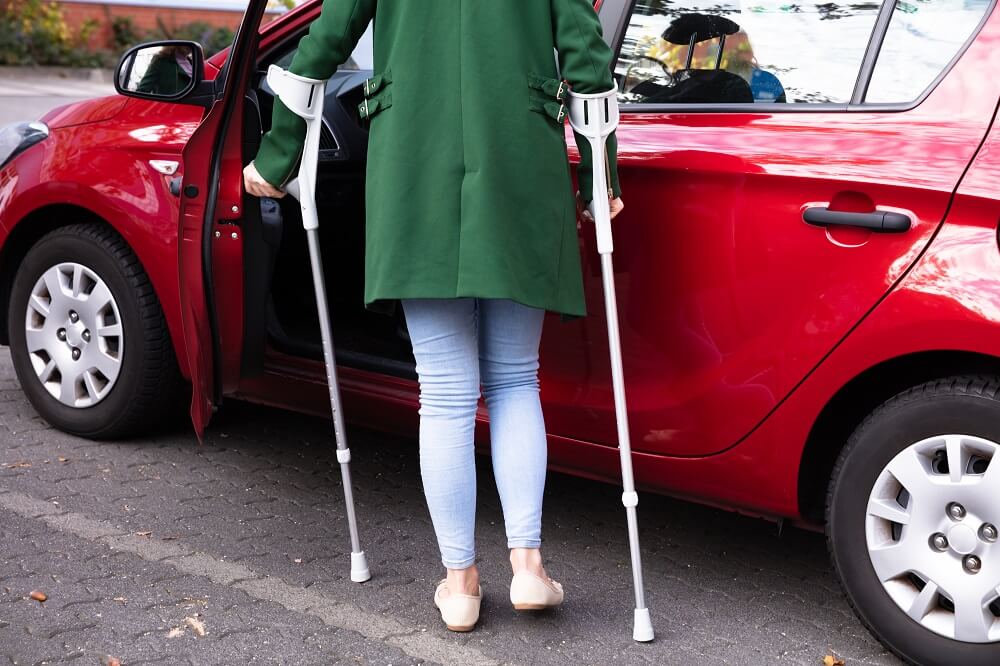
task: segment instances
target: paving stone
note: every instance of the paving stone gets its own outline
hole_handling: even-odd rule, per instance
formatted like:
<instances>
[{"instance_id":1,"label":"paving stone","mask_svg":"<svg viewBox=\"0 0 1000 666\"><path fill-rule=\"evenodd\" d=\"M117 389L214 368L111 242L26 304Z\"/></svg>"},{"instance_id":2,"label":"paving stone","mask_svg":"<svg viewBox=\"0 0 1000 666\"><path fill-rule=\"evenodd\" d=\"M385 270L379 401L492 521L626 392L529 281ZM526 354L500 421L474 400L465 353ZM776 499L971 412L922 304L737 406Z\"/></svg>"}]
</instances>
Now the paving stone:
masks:
<instances>
[{"instance_id":1,"label":"paving stone","mask_svg":"<svg viewBox=\"0 0 1000 666\"><path fill-rule=\"evenodd\" d=\"M292 663L749 664L817 664L831 652L853 664L898 664L862 627L839 592L821 535L787 528L781 536L772 523L643 493L640 510L648 602L658 634L655 643L640 645L631 641L631 575L620 489L552 472L547 480L543 534L547 569L568 591L563 607L535 614L516 614L507 601L509 570L501 511L488 458L478 457L477 546L485 596L479 629L466 635L445 630L430 597L443 571L422 492L415 439L352 429L353 470L362 541L374 576L362 586L349 581L349 541L339 473L327 421L228 400L200 447L186 422L160 434L135 441L91 442L50 429L36 415L18 389L8 357L0 358L0 463L27 462L30 466L0 469L0 649L0 663L98 663L101 655L113 654L124 663ZM184 622L187 616L203 619L208 633L199 639ZM44 605L26 598L33 588L50 594ZM177 638L166 637L175 626L183 628Z\"/></svg>"}]
</instances>

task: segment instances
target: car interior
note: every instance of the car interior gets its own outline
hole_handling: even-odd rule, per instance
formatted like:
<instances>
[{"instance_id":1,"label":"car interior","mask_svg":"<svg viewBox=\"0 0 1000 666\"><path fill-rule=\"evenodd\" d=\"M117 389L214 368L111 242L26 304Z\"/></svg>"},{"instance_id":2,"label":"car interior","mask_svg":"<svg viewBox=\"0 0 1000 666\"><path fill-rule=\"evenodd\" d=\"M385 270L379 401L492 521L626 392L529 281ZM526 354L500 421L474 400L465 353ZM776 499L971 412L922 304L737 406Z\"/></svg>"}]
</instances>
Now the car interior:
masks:
<instances>
[{"instance_id":1,"label":"car interior","mask_svg":"<svg viewBox=\"0 0 1000 666\"><path fill-rule=\"evenodd\" d=\"M353 58L340 67L328 83L325 104L325 130L321 139L317 187L322 255L338 364L416 379L415 366L401 308L390 315L368 311L363 305L365 224L364 185L368 134L366 123L357 112L357 105L364 100L362 86L373 71L360 68ZM288 196L278 199L252 197L245 209L250 215L244 220L245 284L245 327L243 369L245 376L259 373L263 368L263 358L266 347L294 356L323 360L307 244L298 201ZM244 165L256 154L262 134L269 128L275 96L266 83L266 70L273 63L285 68L289 67L299 39L291 38L287 49L280 49L262 63L248 95L244 140Z\"/></svg>"}]
</instances>

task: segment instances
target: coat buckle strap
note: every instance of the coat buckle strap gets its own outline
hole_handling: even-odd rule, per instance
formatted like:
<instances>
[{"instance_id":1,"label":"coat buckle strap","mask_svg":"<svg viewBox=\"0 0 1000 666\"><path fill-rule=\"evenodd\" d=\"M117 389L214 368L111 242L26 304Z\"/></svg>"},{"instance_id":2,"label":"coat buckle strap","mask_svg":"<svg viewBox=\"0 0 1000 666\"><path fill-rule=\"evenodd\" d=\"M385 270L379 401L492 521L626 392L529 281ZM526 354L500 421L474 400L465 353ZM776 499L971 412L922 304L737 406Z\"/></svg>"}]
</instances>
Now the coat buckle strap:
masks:
<instances>
[{"instance_id":1,"label":"coat buckle strap","mask_svg":"<svg viewBox=\"0 0 1000 666\"><path fill-rule=\"evenodd\" d=\"M536 74L529 74L528 78L529 86L534 89L539 90L552 97L557 101L561 102L565 100L568 87L568 82L564 79L540 76Z\"/></svg>"},{"instance_id":2,"label":"coat buckle strap","mask_svg":"<svg viewBox=\"0 0 1000 666\"><path fill-rule=\"evenodd\" d=\"M382 72L366 79L363 85L363 90L365 97L369 97L383 88L387 84L392 83L391 72L388 68Z\"/></svg>"},{"instance_id":3,"label":"coat buckle strap","mask_svg":"<svg viewBox=\"0 0 1000 666\"><path fill-rule=\"evenodd\" d=\"M565 123L567 116L566 104L551 101L547 101L537 98L531 98L529 101L529 106L532 110L547 114L556 121L561 124Z\"/></svg>"},{"instance_id":4,"label":"coat buckle strap","mask_svg":"<svg viewBox=\"0 0 1000 666\"><path fill-rule=\"evenodd\" d=\"M369 119L384 109L389 108L392 104L391 94L388 90L376 97L365 98L358 106L358 111L359 115L362 120Z\"/></svg>"}]
</instances>

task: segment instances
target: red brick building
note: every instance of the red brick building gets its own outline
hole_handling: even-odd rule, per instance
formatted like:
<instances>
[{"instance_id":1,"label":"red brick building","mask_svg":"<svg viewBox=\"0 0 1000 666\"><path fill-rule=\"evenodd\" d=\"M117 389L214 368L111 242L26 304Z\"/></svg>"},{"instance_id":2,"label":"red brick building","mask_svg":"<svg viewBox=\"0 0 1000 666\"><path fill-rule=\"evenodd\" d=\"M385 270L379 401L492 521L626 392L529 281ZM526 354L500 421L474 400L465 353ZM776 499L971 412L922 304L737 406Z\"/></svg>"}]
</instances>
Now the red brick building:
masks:
<instances>
[{"instance_id":1,"label":"red brick building","mask_svg":"<svg viewBox=\"0 0 1000 666\"><path fill-rule=\"evenodd\" d=\"M228 28L235 31L247 6L246 0L56 0L62 9L68 25L79 26L89 19L97 20L100 26L90 38L89 46L95 48L106 47L111 37L111 24L115 17L130 17L137 30L144 32L158 28L158 20L169 28L193 22L204 22L216 27ZM265 23L283 14L286 9L271 9L265 17Z\"/></svg>"}]
</instances>

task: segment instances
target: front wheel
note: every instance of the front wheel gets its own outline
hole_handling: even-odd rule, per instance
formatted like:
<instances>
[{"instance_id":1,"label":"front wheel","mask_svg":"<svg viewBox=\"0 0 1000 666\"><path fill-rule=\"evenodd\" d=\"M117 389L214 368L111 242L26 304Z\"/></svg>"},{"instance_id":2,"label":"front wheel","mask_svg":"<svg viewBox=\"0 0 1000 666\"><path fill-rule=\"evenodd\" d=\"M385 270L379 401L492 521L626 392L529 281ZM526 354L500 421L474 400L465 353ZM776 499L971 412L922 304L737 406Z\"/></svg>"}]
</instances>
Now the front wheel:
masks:
<instances>
[{"instance_id":1,"label":"front wheel","mask_svg":"<svg viewBox=\"0 0 1000 666\"><path fill-rule=\"evenodd\" d=\"M827 533L829 550L847 597L862 621L884 645L913 664L1000 665L1000 461L1000 382L997 378L967 376L929 382L898 395L874 411L855 431L835 466L827 499Z\"/></svg>"},{"instance_id":2,"label":"front wheel","mask_svg":"<svg viewBox=\"0 0 1000 666\"><path fill-rule=\"evenodd\" d=\"M12 288L8 316L9 337L14 367L23 390L39 414L53 425L69 433L92 438L112 438L140 433L158 425L174 406L180 380L163 313L148 278L131 249L112 229L95 225L73 225L54 230L36 243L28 252L18 270Z\"/></svg>"}]
</instances>

